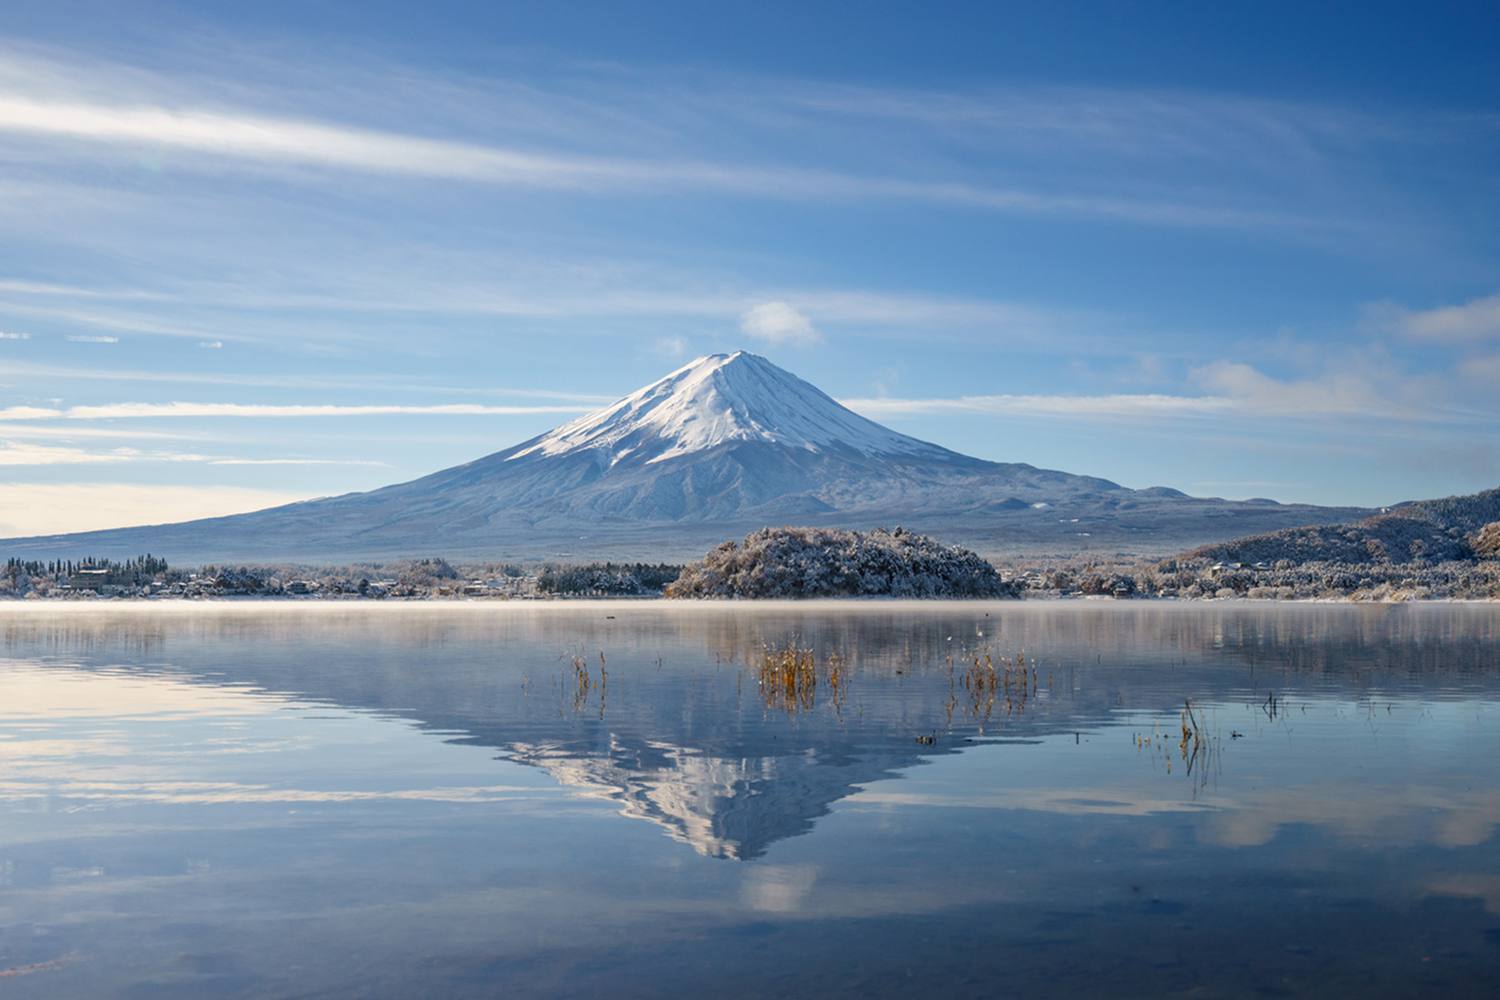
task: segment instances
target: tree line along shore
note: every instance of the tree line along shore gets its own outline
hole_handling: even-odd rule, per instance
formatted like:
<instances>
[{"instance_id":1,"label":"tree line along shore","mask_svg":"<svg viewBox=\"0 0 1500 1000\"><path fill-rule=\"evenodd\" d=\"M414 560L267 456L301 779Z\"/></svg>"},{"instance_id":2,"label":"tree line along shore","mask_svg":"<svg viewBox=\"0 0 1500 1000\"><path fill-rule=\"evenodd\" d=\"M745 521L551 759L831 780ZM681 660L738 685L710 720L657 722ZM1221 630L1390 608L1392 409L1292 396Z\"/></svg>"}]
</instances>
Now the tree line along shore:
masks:
<instances>
[{"instance_id":1,"label":"tree line along shore","mask_svg":"<svg viewBox=\"0 0 1500 1000\"><path fill-rule=\"evenodd\" d=\"M614 562L577 564L459 563L433 558L339 566L294 565L174 567L151 554L124 560L7 561L0 579L0 598L91 600L113 598L193 599L239 597L363 600L603 598L752 599L859 597L1005 599L1049 597L1399 601L1429 599L1500 599L1500 490L1469 497L1405 505L1353 524L1292 529L1205 547L1166 559L1078 557L994 565L971 551L899 528L864 532L798 527L767 528L715 548L701 560L686 565Z\"/></svg>"}]
</instances>

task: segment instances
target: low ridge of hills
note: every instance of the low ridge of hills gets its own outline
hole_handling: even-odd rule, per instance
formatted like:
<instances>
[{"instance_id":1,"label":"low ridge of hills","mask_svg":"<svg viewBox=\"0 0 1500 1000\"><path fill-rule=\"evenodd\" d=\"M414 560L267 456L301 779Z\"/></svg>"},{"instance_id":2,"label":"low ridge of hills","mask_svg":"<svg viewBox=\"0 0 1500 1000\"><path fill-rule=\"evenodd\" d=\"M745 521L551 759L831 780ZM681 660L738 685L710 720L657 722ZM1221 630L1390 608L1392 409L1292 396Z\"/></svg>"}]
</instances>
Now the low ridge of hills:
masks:
<instances>
[{"instance_id":1,"label":"low ridge of hills","mask_svg":"<svg viewBox=\"0 0 1500 1000\"><path fill-rule=\"evenodd\" d=\"M1284 529L1200 547L1182 557L1188 561L1253 564L1326 562L1359 565L1379 563L1434 563L1500 556L1500 487L1475 494L1397 504L1374 515L1351 522Z\"/></svg>"},{"instance_id":2,"label":"low ridge of hills","mask_svg":"<svg viewBox=\"0 0 1500 1000\"><path fill-rule=\"evenodd\" d=\"M343 562L426 556L499 560L692 559L719 542L768 525L794 523L816 528L867 529L899 525L964 545L990 557L1097 550L1159 555L1222 539L1304 525L1351 521L1370 510L1193 497L1166 487L1133 490L1106 479L972 457L893 431L842 406L812 385L754 354L740 352L701 357L617 402L513 447L406 483L226 517L81 533L0 540L0 555L22 558L126 557L148 551L180 565L210 562Z\"/></svg>"}]
</instances>

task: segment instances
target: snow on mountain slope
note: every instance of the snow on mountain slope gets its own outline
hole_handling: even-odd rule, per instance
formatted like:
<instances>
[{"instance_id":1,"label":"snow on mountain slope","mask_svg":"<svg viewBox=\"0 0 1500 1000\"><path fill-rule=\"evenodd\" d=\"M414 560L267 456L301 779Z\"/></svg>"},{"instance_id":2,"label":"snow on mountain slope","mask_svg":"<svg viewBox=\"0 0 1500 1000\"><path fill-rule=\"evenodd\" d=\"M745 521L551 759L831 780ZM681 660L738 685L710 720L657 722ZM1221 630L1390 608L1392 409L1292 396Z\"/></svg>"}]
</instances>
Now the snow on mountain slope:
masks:
<instances>
[{"instance_id":1,"label":"snow on mountain slope","mask_svg":"<svg viewBox=\"0 0 1500 1000\"><path fill-rule=\"evenodd\" d=\"M535 455L555 457L578 452L593 452L603 466L654 464L736 442L760 442L809 451L850 450L869 456L886 455L907 458L952 458L954 453L888 429L845 408L817 388L756 355L741 351L699 358L606 408L563 425L507 456L509 462Z\"/></svg>"}]
</instances>

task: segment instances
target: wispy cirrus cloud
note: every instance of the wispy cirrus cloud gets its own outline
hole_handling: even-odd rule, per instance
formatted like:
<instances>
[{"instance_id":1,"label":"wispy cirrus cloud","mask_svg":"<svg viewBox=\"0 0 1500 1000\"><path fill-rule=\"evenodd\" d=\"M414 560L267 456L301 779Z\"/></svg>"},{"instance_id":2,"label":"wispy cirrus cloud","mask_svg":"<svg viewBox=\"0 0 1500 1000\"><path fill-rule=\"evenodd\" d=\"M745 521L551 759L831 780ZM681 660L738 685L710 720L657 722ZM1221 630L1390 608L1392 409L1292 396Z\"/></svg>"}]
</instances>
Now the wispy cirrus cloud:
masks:
<instances>
[{"instance_id":1,"label":"wispy cirrus cloud","mask_svg":"<svg viewBox=\"0 0 1500 1000\"><path fill-rule=\"evenodd\" d=\"M18 301L13 298L1 303L7 312L44 319L50 319L88 328L171 337L203 338L205 330L187 327L159 315L145 314L138 312L101 309L96 306L81 308L72 305ZM70 342L107 344L118 343L119 337L112 334L95 334L91 335L69 335L64 338ZM234 334L224 333L224 339L236 339Z\"/></svg>"},{"instance_id":2,"label":"wispy cirrus cloud","mask_svg":"<svg viewBox=\"0 0 1500 1000\"><path fill-rule=\"evenodd\" d=\"M1030 394L995 394L952 397L904 398L889 397L847 398L840 401L853 410L872 417L929 414L980 414L1085 418L1126 417L1163 417L1232 412L1235 408L1234 400L1215 396L1182 396L1166 394L1052 395Z\"/></svg>"},{"instance_id":3,"label":"wispy cirrus cloud","mask_svg":"<svg viewBox=\"0 0 1500 1000\"><path fill-rule=\"evenodd\" d=\"M521 150L490 144L432 138L315 120L261 115L237 109L193 109L172 105L111 104L13 95L0 97L0 131L70 142L180 149L216 160L314 167L359 173L562 190L679 190L686 188L781 200L836 200L897 199L1015 213L1083 217L1182 227L1308 227L1310 219L1273 210L1084 192L1003 187L956 178L938 179L862 175L834 169L774 165L758 166L690 159L653 160Z\"/></svg>"},{"instance_id":4,"label":"wispy cirrus cloud","mask_svg":"<svg viewBox=\"0 0 1500 1000\"><path fill-rule=\"evenodd\" d=\"M96 450L76 446L35 444L23 441L0 440L0 466L36 466L165 463L183 463L219 466L356 466L379 467L387 463L371 460L332 458L328 459L295 457L247 458L218 456L189 452L146 450L130 447Z\"/></svg>"},{"instance_id":5,"label":"wispy cirrus cloud","mask_svg":"<svg viewBox=\"0 0 1500 1000\"><path fill-rule=\"evenodd\" d=\"M419 393L506 396L520 398L544 399L581 404L613 402L618 396L529 387L501 386L458 386L381 374L362 374L354 376L317 375L289 372L262 374L106 368L97 368L0 360L0 375L47 379L227 386L309 389L406 391Z\"/></svg>"},{"instance_id":6,"label":"wispy cirrus cloud","mask_svg":"<svg viewBox=\"0 0 1500 1000\"><path fill-rule=\"evenodd\" d=\"M333 167L361 172L558 187L646 171L645 167L580 158L537 155L488 146L428 138L292 118L260 116L233 110L203 110L143 105L113 105L9 96L0 99L0 130L102 142L173 147L219 156Z\"/></svg>"},{"instance_id":7,"label":"wispy cirrus cloud","mask_svg":"<svg viewBox=\"0 0 1500 1000\"><path fill-rule=\"evenodd\" d=\"M34 296L142 301L168 301L172 297L165 294L136 289L95 288L81 285L11 279L0 279L0 293Z\"/></svg>"},{"instance_id":8,"label":"wispy cirrus cloud","mask_svg":"<svg viewBox=\"0 0 1500 1000\"><path fill-rule=\"evenodd\" d=\"M76 447L0 441L0 466L35 466L113 464L144 461L161 462L203 462L208 460L206 456L188 453L164 452L147 452L131 448L121 448L104 451L92 451Z\"/></svg>"},{"instance_id":9,"label":"wispy cirrus cloud","mask_svg":"<svg viewBox=\"0 0 1500 1000\"><path fill-rule=\"evenodd\" d=\"M64 415L65 411L51 407L40 407L25 405L8 406L0 409L0 420L18 421L31 420L43 420L56 419Z\"/></svg>"},{"instance_id":10,"label":"wispy cirrus cloud","mask_svg":"<svg viewBox=\"0 0 1500 1000\"><path fill-rule=\"evenodd\" d=\"M1349 149L1394 142L1470 141L1477 116L1456 114L1413 116L1389 112L1373 114L1331 102L1300 101L1182 89L1035 85L966 92L874 86L822 81L773 89L771 99L818 114L917 126L976 147L997 143L1013 149L1069 150L1089 154L1180 161L1185 157L1274 172L1316 170L1320 164Z\"/></svg>"},{"instance_id":11,"label":"wispy cirrus cloud","mask_svg":"<svg viewBox=\"0 0 1500 1000\"><path fill-rule=\"evenodd\" d=\"M1250 416L1293 419L1314 415L1325 417L1364 417L1427 422L1471 419L1476 413L1434 398L1432 381L1389 373L1381 380L1361 372L1338 372L1305 378L1280 379L1242 362L1219 361L1193 370L1191 378L1206 391L1196 395L1151 393L1088 395L1055 394L1049 395L1006 394L927 398L850 398L841 401L850 408L870 416L958 413L1068 418L1076 419L1210 417Z\"/></svg>"},{"instance_id":12,"label":"wispy cirrus cloud","mask_svg":"<svg viewBox=\"0 0 1500 1000\"><path fill-rule=\"evenodd\" d=\"M333 288L325 292L290 292L260 287L252 295L207 287L162 294L159 301L215 310L252 311L314 310L324 312L458 315L567 320L606 317L652 317L719 320L734 319L753 328L788 329L787 324L838 324L882 329L942 326L1056 334L1065 326L1076 326L1087 317L1087 310L1054 308L993 299L846 288L748 287L738 290L692 290L695 276L673 271L626 274L622 288L617 267L604 268L616 282L605 286L581 277L578 264L534 264L538 273L531 287L510 289L461 283L404 280L397 289ZM63 297L61 290L40 302L26 292L0 304L13 312L131 332L202 338L204 330L140 312L113 312L53 303L47 299ZM245 338L248 334L234 330L210 342ZM129 290L99 290L98 299L128 294Z\"/></svg>"},{"instance_id":13,"label":"wispy cirrus cloud","mask_svg":"<svg viewBox=\"0 0 1500 1000\"><path fill-rule=\"evenodd\" d=\"M421 405L386 404L352 405L324 404L255 404L178 402L158 403L123 403L58 407L15 406L0 409L0 421L43 420L65 420L207 418L213 417L260 418L352 417L386 415L499 415L574 414L587 411L588 407L575 405L534 405L441 404Z\"/></svg>"},{"instance_id":14,"label":"wispy cirrus cloud","mask_svg":"<svg viewBox=\"0 0 1500 1000\"><path fill-rule=\"evenodd\" d=\"M354 459L290 458L210 458L207 464L222 466L345 466L368 467L389 467L389 463L376 460Z\"/></svg>"},{"instance_id":15,"label":"wispy cirrus cloud","mask_svg":"<svg viewBox=\"0 0 1500 1000\"><path fill-rule=\"evenodd\" d=\"M0 440L26 439L35 440L121 440L142 441L151 440L174 441L199 440L206 436L199 431L175 431L143 430L138 427L96 426L71 422L66 424L46 423L11 422L0 424Z\"/></svg>"}]
</instances>

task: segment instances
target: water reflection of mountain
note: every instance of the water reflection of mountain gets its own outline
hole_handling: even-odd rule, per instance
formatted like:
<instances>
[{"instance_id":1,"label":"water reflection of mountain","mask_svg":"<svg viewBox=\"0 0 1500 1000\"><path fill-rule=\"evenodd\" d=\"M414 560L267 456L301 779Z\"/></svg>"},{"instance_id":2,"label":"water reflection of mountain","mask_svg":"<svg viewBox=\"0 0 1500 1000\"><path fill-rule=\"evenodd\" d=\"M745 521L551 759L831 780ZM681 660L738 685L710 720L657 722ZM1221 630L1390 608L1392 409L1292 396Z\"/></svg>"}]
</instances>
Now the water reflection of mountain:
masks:
<instances>
[{"instance_id":1,"label":"water reflection of mountain","mask_svg":"<svg viewBox=\"0 0 1500 1000\"><path fill-rule=\"evenodd\" d=\"M412 608L249 605L224 610L93 609L0 618L5 655L83 666L166 672L210 685L243 685L415 721L453 741L495 748L504 758L544 769L562 784L617 802L623 814L649 820L706 856L756 858L778 840L806 833L838 801L861 787L983 738L1031 739L1099 728L1127 712L1173 712L1185 698L1220 701L1263 698L1267 689L1306 695L1442 687L1494 690L1497 617L1490 609L1108 606L876 605L849 610L815 606L629 606ZM847 694L837 706L824 693L807 709L788 712L761 699L754 663L765 647L795 641L848 662ZM1011 656L1022 649L1037 662L1024 697L976 697L960 681L974 655Z\"/></svg>"},{"instance_id":2,"label":"water reflection of mountain","mask_svg":"<svg viewBox=\"0 0 1500 1000\"><path fill-rule=\"evenodd\" d=\"M666 745L633 745L614 739L606 752L579 755L553 748L513 747L512 759L542 767L563 785L619 802L622 815L649 820L705 856L743 860L760 856L775 841L811 831L815 819L826 814L833 803L853 792L859 784L895 774L918 760L917 753L848 756L830 761L813 748L799 754L728 759L689 748Z\"/></svg>"}]
</instances>

